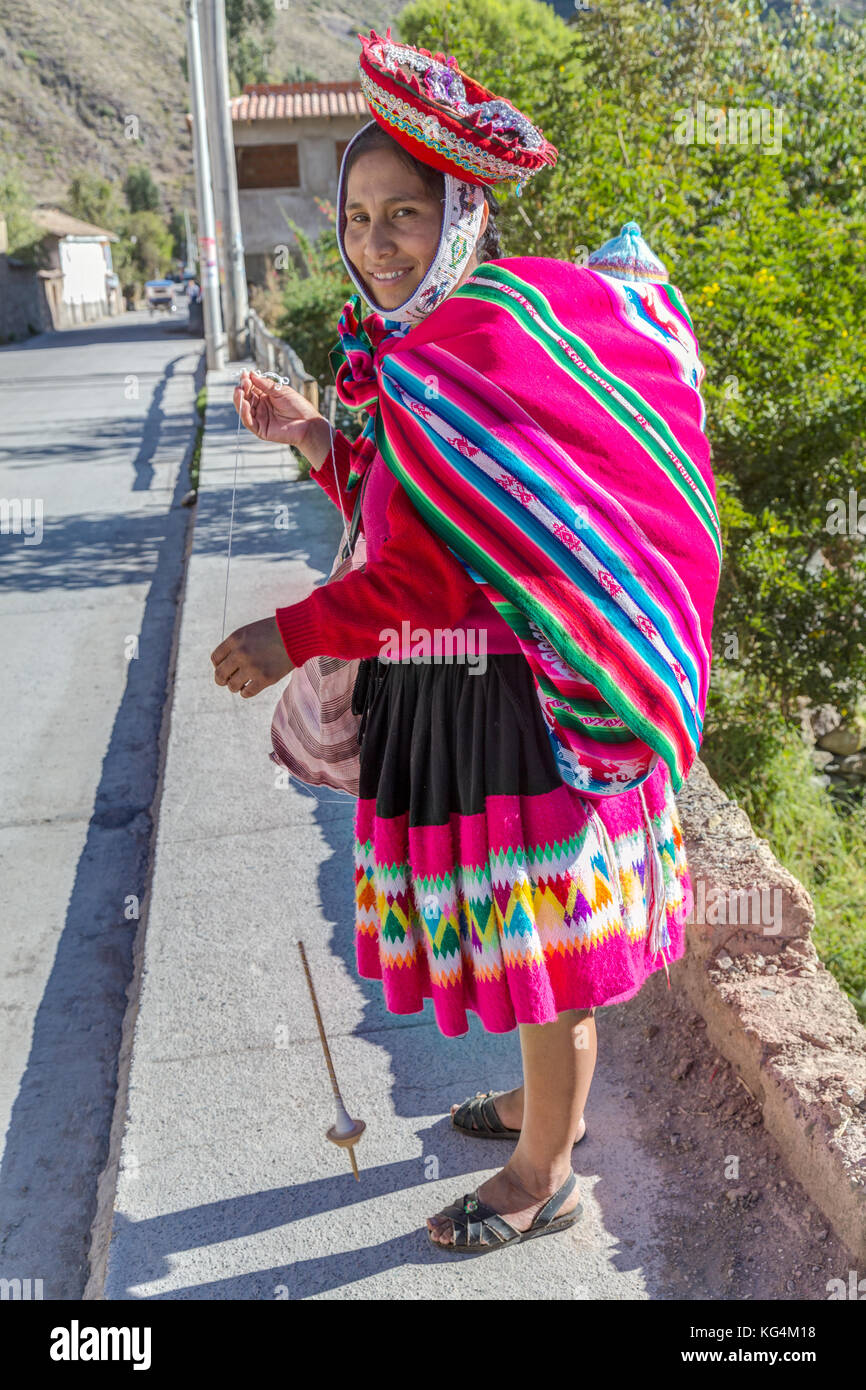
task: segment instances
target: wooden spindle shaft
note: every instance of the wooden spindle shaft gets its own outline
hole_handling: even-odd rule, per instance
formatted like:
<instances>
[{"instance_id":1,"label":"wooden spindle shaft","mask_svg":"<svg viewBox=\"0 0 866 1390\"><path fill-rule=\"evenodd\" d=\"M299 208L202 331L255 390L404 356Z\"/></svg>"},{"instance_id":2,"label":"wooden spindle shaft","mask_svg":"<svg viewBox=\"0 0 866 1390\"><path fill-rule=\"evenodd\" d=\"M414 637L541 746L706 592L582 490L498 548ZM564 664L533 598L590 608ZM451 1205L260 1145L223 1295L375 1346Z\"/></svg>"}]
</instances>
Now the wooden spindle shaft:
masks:
<instances>
[{"instance_id":1,"label":"wooden spindle shaft","mask_svg":"<svg viewBox=\"0 0 866 1390\"><path fill-rule=\"evenodd\" d=\"M298 944L312 1002L315 1016L335 1099L338 1105L338 1123L340 1120L340 1111L347 1115L337 1081L312 978L303 943L299 939ZM334 1125L325 1136L332 1142L343 1148L348 1148L351 1165L356 1180L360 1182L360 1177L354 1148L365 1128L364 1122L346 1117L352 1121L353 1129L350 1134L338 1134Z\"/></svg>"}]
</instances>

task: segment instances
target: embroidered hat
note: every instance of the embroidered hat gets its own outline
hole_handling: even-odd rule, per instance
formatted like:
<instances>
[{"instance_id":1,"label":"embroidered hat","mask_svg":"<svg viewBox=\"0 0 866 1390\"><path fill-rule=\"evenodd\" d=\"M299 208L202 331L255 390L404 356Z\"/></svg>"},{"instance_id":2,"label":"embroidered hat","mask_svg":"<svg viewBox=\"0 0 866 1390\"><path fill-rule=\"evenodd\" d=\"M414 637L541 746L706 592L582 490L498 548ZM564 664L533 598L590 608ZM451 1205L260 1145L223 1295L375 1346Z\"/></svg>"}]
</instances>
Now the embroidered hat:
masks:
<instances>
[{"instance_id":1,"label":"embroidered hat","mask_svg":"<svg viewBox=\"0 0 866 1390\"><path fill-rule=\"evenodd\" d=\"M512 102L497 96L461 71L455 57L394 42L389 26L384 39L372 29L369 36L359 34L362 50L359 60L361 86L373 117L415 157L468 183L494 186L514 181L518 197L528 179L544 167L555 163L559 152Z\"/></svg>"},{"instance_id":2,"label":"embroidered hat","mask_svg":"<svg viewBox=\"0 0 866 1390\"><path fill-rule=\"evenodd\" d=\"M393 42L390 26L384 39L372 29L369 36L358 34L362 48L359 63L362 88L374 119L355 133L343 153L337 193L337 240L341 256L355 288L388 325L410 325L426 317L458 283L479 237L485 200L482 187L515 183L518 196L529 177L557 159L557 150L528 119L504 98L499 98L461 72L454 57ZM401 305L393 309L381 309L346 253L344 241L347 219L344 209L349 155L356 141L376 123L411 156L444 174L443 212L438 245L424 277Z\"/></svg>"}]
</instances>

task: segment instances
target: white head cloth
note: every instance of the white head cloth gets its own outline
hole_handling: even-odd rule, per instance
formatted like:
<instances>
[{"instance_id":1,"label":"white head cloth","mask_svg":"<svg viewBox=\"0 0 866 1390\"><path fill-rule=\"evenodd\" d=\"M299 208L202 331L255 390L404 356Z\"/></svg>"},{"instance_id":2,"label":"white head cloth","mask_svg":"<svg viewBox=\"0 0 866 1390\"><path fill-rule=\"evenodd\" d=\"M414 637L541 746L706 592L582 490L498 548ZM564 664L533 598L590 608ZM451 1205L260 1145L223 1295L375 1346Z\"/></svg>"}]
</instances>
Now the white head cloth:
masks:
<instances>
[{"instance_id":1,"label":"white head cloth","mask_svg":"<svg viewBox=\"0 0 866 1390\"><path fill-rule=\"evenodd\" d=\"M350 140L342 158L337 195L337 239L340 253L352 281L360 295L385 319L408 324L415 323L426 317L458 282L477 242L485 200L482 186L459 180L448 172L443 172L445 187L443 214L438 245L427 271L418 286L402 304L393 309L382 309L371 297L370 289L357 272L345 251L344 232L347 220L344 210L347 158L356 140L371 126L377 126L379 122L369 121Z\"/></svg>"}]
</instances>

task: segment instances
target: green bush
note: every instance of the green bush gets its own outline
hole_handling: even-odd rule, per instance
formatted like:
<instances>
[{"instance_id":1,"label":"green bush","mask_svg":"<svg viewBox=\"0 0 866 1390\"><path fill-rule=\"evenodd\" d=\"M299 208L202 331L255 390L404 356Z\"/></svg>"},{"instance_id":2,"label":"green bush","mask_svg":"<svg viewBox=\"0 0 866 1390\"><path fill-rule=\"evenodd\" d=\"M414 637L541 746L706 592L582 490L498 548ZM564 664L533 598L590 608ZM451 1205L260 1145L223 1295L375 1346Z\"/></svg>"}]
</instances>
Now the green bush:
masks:
<instances>
[{"instance_id":1,"label":"green bush","mask_svg":"<svg viewBox=\"0 0 866 1390\"><path fill-rule=\"evenodd\" d=\"M44 229L32 220L31 213L33 205L24 183L17 170L10 170L0 176L0 211L5 217L7 240L7 254L28 266L36 268L41 266L45 257L43 243L46 234Z\"/></svg>"},{"instance_id":2,"label":"green bush","mask_svg":"<svg viewBox=\"0 0 866 1390\"><path fill-rule=\"evenodd\" d=\"M713 677L701 756L712 776L748 814L756 834L767 838L776 856L811 893L817 914L812 938L819 955L848 994L862 1021L866 1022L866 800L854 800L845 816L838 813L815 773L810 752L798 731L773 706L768 685L737 670Z\"/></svg>"},{"instance_id":3,"label":"green bush","mask_svg":"<svg viewBox=\"0 0 866 1390\"><path fill-rule=\"evenodd\" d=\"M346 302L356 290L346 272L337 243L335 227L336 209L324 200L317 199L317 204L328 220L328 225L313 239L291 219L285 218L295 238L295 251L301 266L292 261L283 273L284 279L280 288L281 306L273 331L291 346L301 359L306 370L317 379L321 402L326 388L334 383L328 354L338 341L338 321ZM363 425L364 416L347 408L338 399L334 424L353 440Z\"/></svg>"}]
</instances>

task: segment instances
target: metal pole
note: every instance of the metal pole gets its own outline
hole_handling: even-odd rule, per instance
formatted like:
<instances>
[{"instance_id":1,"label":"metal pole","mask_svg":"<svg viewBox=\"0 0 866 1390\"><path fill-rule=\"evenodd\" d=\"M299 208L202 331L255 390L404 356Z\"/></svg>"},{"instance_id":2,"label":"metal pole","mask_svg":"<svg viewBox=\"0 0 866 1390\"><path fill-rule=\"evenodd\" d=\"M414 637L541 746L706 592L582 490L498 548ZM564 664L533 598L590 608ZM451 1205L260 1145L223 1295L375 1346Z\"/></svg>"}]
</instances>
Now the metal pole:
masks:
<instances>
[{"instance_id":1,"label":"metal pole","mask_svg":"<svg viewBox=\"0 0 866 1390\"><path fill-rule=\"evenodd\" d=\"M200 270L207 367L212 370L226 366L225 336L223 331L217 263L214 213L206 119L197 0L186 0L188 61L193 124L193 142L196 182Z\"/></svg>"},{"instance_id":2,"label":"metal pole","mask_svg":"<svg viewBox=\"0 0 866 1390\"><path fill-rule=\"evenodd\" d=\"M214 32L214 0L198 0L198 13L205 108L214 210L218 273L220 285L222 319L228 354L231 358L231 330L232 314L230 297L231 291L226 272L225 236L226 220L224 172L222 166L222 147L218 127L218 98L215 79Z\"/></svg>"},{"instance_id":3,"label":"metal pole","mask_svg":"<svg viewBox=\"0 0 866 1390\"><path fill-rule=\"evenodd\" d=\"M243 240L239 205L233 127L230 106L225 0L211 0L213 7L213 64L215 88L217 97L216 108L217 141L220 149L220 167L224 191L224 211L223 232L225 251L225 267L229 309L227 327L232 358L236 360L247 357L248 301Z\"/></svg>"},{"instance_id":4,"label":"metal pole","mask_svg":"<svg viewBox=\"0 0 866 1390\"><path fill-rule=\"evenodd\" d=\"M184 206L185 248L185 269L197 269L197 262L193 253L193 248L190 217L188 208Z\"/></svg>"}]
</instances>

